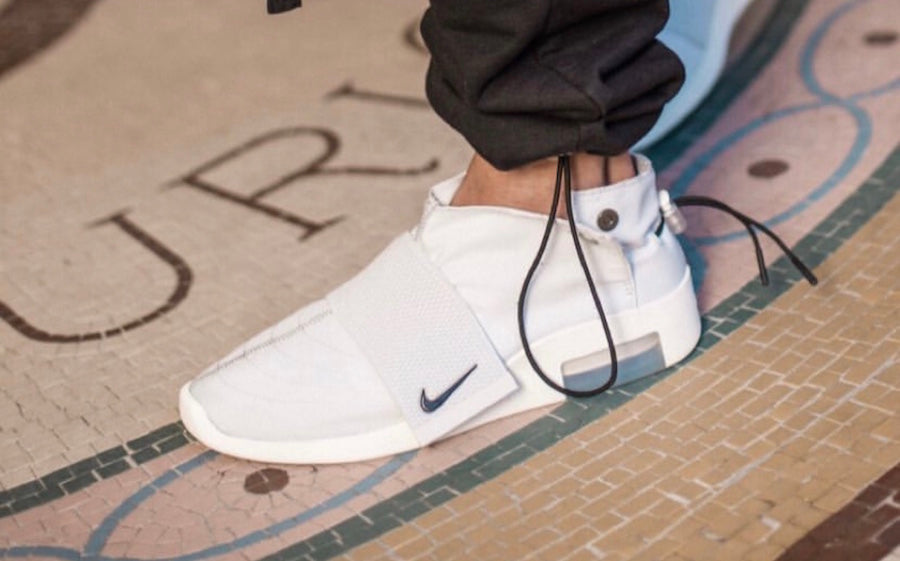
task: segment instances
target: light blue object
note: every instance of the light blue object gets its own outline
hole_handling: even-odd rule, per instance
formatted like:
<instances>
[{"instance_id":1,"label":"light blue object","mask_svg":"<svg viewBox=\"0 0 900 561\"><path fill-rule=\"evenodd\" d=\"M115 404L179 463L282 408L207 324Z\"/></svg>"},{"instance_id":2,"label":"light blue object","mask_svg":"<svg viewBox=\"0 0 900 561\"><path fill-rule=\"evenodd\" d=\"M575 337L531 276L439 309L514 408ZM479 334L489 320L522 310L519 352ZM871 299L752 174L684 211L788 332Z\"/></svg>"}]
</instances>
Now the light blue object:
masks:
<instances>
[{"instance_id":1,"label":"light blue object","mask_svg":"<svg viewBox=\"0 0 900 561\"><path fill-rule=\"evenodd\" d=\"M667 104L654 128L636 144L635 149L640 150L655 143L687 117L711 91L723 70L727 59L730 40L736 24L752 0L670 0L670 19L658 38L679 56L686 68L686 79L682 88L674 99Z\"/></svg>"}]
</instances>

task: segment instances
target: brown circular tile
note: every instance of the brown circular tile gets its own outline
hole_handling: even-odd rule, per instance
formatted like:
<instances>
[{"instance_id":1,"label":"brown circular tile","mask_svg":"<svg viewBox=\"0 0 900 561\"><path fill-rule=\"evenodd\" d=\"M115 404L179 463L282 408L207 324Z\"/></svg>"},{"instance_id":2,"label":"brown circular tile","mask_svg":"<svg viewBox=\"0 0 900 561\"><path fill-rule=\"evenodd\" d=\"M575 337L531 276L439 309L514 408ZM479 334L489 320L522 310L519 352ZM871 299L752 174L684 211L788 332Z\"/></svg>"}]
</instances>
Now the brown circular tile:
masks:
<instances>
[{"instance_id":1,"label":"brown circular tile","mask_svg":"<svg viewBox=\"0 0 900 561\"><path fill-rule=\"evenodd\" d=\"M868 45L875 46L883 46L890 45L896 42L898 37L897 31L889 30L876 30L868 33L864 36L864 40Z\"/></svg>"},{"instance_id":2,"label":"brown circular tile","mask_svg":"<svg viewBox=\"0 0 900 561\"><path fill-rule=\"evenodd\" d=\"M764 159L756 162L749 166L748 171L750 176L758 178L773 178L786 172L790 167L788 163L782 160L774 159Z\"/></svg>"},{"instance_id":3,"label":"brown circular tile","mask_svg":"<svg viewBox=\"0 0 900 561\"><path fill-rule=\"evenodd\" d=\"M273 468L266 468L252 473L245 478L244 487L245 491L254 494L266 494L283 489L289 483L289 476L285 470Z\"/></svg>"}]
</instances>

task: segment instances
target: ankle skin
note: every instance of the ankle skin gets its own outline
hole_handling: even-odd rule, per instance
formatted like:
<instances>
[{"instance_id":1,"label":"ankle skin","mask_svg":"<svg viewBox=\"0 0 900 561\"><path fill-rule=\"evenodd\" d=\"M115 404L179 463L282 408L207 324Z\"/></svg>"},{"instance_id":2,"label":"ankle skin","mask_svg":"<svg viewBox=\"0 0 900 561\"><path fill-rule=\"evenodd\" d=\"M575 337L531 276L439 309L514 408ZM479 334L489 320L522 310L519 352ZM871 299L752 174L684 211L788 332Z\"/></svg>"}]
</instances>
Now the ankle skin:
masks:
<instances>
[{"instance_id":1,"label":"ankle skin","mask_svg":"<svg viewBox=\"0 0 900 561\"><path fill-rule=\"evenodd\" d=\"M455 206L498 206L515 208L532 212L546 213L550 207L557 170L557 158L548 158L508 171L498 170L477 154L473 157L464 179L451 204ZM583 153L571 155L573 190L583 190L616 183L634 177L635 171L631 156L627 154L609 157ZM566 209L560 208L558 215L564 218Z\"/></svg>"}]
</instances>

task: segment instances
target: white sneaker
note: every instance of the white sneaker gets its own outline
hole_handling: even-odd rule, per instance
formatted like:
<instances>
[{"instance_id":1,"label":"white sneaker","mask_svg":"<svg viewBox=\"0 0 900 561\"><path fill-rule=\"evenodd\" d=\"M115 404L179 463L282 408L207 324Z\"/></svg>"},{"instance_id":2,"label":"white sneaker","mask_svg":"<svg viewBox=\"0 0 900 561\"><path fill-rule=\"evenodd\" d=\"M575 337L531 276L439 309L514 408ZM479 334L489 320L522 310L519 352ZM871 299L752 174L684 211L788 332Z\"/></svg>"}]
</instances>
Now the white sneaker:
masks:
<instances>
[{"instance_id":1,"label":"white sneaker","mask_svg":"<svg viewBox=\"0 0 900 561\"><path fill-rule=\"evenodd\" d=\"M618 184L572 194L574 225L581 248L576 250L567 220L550 221L543 215L501 207L454 207L449 204L462 179L461 175L441 183L432 189L420 225L398 238L362 272L322 300L305 307L234 351L181 389L180 410L185 426L203 443L226 454L259 461L287 463L328 463L364 460L410 450L505 416L565 400L564 393L585 395L658 372L690 354L700 336L700 322L690 272L678 242L664 222L650 161L638 156L639 176ZM577 252L581 251L602 308L600 317ZM612 360L602 321L606 320L618 360ZM546 227L546 253L534 259ZM536 273L523 290L523 279L534 261ZM546 382L534 371L537 364Z\"/></svg>"}]
</instances>

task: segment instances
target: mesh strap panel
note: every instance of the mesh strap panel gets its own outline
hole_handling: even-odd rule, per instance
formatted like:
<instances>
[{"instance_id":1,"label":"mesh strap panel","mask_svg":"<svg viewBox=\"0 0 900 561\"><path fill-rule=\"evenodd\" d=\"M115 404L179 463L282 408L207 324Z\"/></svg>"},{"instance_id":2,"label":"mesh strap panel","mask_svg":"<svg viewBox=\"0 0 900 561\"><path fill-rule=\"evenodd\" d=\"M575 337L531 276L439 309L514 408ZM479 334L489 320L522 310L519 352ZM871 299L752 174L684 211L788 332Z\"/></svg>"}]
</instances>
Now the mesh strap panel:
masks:
<instances>
[{"instance_id":1,"label":"mesh strap panel","mask_svg":"<svg viewBox=\"0 0 900 561\"><path fill-rule=\"evenodd\" d=\"M423 252L415 240L407 234L398 238L359 275L326 297L338 318L379 373L420 444L425 445L439 438L516 390L517 383L498 356L469 307Z\"/></svg>"}]
</instances>

